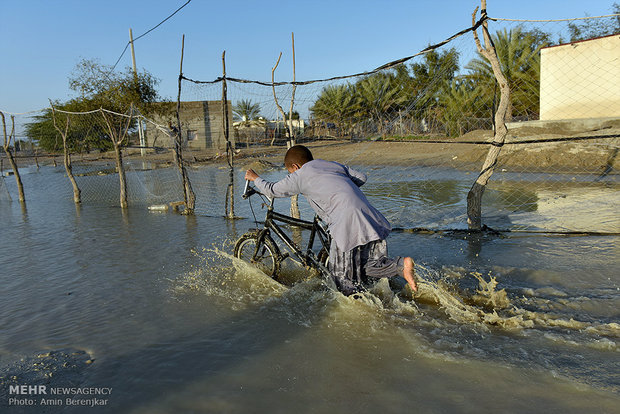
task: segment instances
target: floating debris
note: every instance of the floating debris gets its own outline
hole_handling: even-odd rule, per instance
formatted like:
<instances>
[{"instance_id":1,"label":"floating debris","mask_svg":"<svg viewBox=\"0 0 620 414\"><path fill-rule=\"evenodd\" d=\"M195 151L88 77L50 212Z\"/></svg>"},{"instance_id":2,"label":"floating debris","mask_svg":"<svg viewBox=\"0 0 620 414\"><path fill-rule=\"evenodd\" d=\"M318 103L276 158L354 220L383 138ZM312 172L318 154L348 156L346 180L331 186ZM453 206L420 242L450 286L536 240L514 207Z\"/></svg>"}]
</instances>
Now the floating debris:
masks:
<instances>
[{"instance_id":1,"label":"floating debris","mask_svg":"<svg viewBox=\"0 0 620 414\"><path fill-rule=\"evenodd\" d=\"M155 205L152 205L148 206L148 210L153 211L158 211L167 212L169 208L170 207L166 204L159 204Z\"/></svg>"}]
</instances>

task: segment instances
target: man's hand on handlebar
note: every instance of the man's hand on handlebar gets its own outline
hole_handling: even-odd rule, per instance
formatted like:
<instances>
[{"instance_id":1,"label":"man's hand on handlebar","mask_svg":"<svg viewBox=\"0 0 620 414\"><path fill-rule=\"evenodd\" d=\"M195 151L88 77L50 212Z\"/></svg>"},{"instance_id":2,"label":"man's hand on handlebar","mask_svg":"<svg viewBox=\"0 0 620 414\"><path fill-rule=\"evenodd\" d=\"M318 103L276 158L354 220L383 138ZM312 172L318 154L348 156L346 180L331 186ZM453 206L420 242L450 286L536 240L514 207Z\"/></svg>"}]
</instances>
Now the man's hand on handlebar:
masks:
<instances>
[{"instance_id":1,"label":"man's hand on handlebar","mask_svg":"<svg viewBox=\"0 0 620 414\"><path fill-rule=\"evenodd\" d=\"M255 179L259 178L258 174L253 170L252 169L248 169L246 172L245 177L246 180L251 181L253 182Z\"/></svg>"}]
</instances>

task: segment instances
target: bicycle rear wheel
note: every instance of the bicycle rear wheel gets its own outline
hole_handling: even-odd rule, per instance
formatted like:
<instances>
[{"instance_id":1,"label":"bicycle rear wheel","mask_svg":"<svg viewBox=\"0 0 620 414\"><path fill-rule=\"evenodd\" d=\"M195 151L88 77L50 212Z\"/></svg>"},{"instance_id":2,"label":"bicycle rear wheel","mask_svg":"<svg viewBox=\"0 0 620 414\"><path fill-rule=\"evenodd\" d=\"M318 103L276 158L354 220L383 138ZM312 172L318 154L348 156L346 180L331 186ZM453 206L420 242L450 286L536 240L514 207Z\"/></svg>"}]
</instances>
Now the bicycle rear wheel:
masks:
<instances>
[{"instance_id":1,"label":"bicycle rear wheel","mask_svg":"<svg viewBox=\"0 0 620 414\"><path fill-rule=\"evenodd\" d=\"M269 276L275 279L278 275L280 268L281 255L277 247L271 238L265 237L259 245L258 252L256 249L258 242L258 235L254 232L245 234L239 238L235 245L234 252L234 256L246 262L251 264ZM256 251L256 257L253 256Z\"/></svg>"}]
</instances>

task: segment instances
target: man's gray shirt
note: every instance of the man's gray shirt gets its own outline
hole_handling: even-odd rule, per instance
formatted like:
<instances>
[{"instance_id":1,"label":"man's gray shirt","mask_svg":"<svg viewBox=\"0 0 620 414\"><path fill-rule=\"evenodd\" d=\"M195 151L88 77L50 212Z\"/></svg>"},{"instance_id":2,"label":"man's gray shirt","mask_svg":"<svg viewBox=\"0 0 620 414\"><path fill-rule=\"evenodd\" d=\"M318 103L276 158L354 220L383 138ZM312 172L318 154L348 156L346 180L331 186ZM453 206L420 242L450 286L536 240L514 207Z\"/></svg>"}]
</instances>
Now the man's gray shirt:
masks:
<instances>
[{"instance_id":1,"label":"man's gray shirt","mask_svg":"<svg viewBox=\"0 0 620 414\"><path fill-rule=\"evenodd\" d=\"M341 251L348 251L357 246L364 245L372 241L385 239L391 230L391 226L385 217L371 205L359 187L366 182L366 175L339 163L322 160L314 160L306 163L299 169L278 182L269 182L259 177L254 182L258 190L269 197L289 197L296 194L301 194L305 196L313 209L328 226L333 240Z\"/></svg>"}]
</instances>

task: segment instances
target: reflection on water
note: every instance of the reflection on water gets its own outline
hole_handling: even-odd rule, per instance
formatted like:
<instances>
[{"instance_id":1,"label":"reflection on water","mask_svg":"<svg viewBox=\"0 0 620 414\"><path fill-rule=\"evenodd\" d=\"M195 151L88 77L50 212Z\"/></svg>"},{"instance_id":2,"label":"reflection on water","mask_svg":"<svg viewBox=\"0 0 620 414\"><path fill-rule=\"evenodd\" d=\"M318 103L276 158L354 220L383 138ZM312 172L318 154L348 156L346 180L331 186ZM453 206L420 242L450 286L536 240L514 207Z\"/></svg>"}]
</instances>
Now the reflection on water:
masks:
<instances>
[{"instance_id":1,"label":"reflection on water","mask_svg":"<svg viewBox=\"0 0 620 414\"><path fill-rule=\"evenodd\" d=\"M497 172L492 178L484 194L482 203L483 223L498 230L534 230L615 233L620 232L620 218L616 211L620 198L618 175L595 176L585 175ZM369 179L363 188L371 202L381 210L395 227L443 229L466 229L466 197L476 173L426 167L390 167L370 168L366 166L355 166L368 174ZM183 194L178 171L173 168L145 170L139 165L128 163L129 203L135 207L183 200ZM231 183L227 166L201 166L187 170L196 194L196 210L197 214L221 217L226 216L227 191ZM75 167L84 204L116 206L119 199L118 178L109 165ZM71 198L71 188L62 168L25 169L23 173L28 202L63 202ZM237 200L234 204L234 214L239 217L253 218L253 213L248 203ZM264 177L269 180L277 180L286 176L284 169L265 172ZM242 168L235 172L233 188L242 189L244 172ZM6 188L5 202L10 193L16 193L14 181L4 179L1 184ZM313 216L308 203L300 202L302 214ZM278 200L275 205L287 210L288 200ZM0 202L4 190L0 186Z\"/></svg>"},{"instance_id":2,"label":"reflection on water","mask_svg":"<svg viewBox=\"0 0 620 414\"><path fill-rule=\"evenodd\" d=\"M488 211L498 210L503 211L508 211L512 213L525 212L534 212L538 211L538 207L539 197L537 191L532 189L531 184L507 184L502 185L496 190L492 184L485 192L484 197L484 204Z\"/></svg>"},{"instance_id":3,"label":"reflection on water","mask_svg":"<svg viewBox=\"0 0 620 414\"><path fill-rule=\"evenodd\" d=\"M463 190L463 186L456 181L442 181L431 180L425 181L410 182L371 184L364 188L364 192L370 199L377 200L381 200L387 204L389 202L395 204L406 204L415 203L415 207L425 207L432 205L441 208L445 206L454 206L459 204L461 200L460 194Z\"/></svg>"},{"instance_id":4,"label":"reflection on water","mask_svg":"<svg viewBox=\"0 0 620 414\"><path fill-rule=\"evenodd\" d=\"M388 240L391 255L413 255L421 291L413 298L401 280L380 282L357 301L330 290L317 279L304 277L289 289L230 257L234 241L255 223L200 215L192 217L149 211L143 205L124 210L86 202L76 209L63 174L43 171L24 175L26 190L31 192L26 209L16 202L0 202L0 327L0 406L6 403L6 367L41 352L63 349L84 350L95 361L71 379L81 386L114 388L109 404L102 412L164 413L187 412L402 412L403 407L415 407L421 412L615 412L620 403L616 361L620 336L619 236L505 235L450 233L420 234L394 232ZM592 210L600 211L610 228L617 223L613 188L603 183L598 192L584 192L580 182L562 187L564 198L554 188L518 183L488 190L489 203L499 206L512 225L566 226L561 220L576 212L583 215L577 223L591 225ZM447 173L445 182L419 179L413 174L398 182L371 180L365 190L383 211L419 211L419 219L436 220L435 206L461 206L468 181ZM224 198L228 171L211 170L190 172L223 187L216 197ZM238 213L250 213L247 202L238 202ZM311 214L305 202L300 202L304 214ZM288 202L282 199L281 210L288 211ZM525 201L517 201L516 194L526 194ZM66 199L59 200L56 194L66 192ZM514 209L515 203L531 207ZM264 214L255 203L256 215Z\"/></svg>"},{"instance_id":5,"label":"reflection on water","mask_svg":"<svg viewBox=\"0 0 620 414\"><path fill-rule=\"evenodd\" d=\"M585 184L576 182L550 183L520 183L502 182L498 184L493 183L485 193L483 203L485 211L490 212L487 222L493 221L504 213L510 221L513 228L526 228L552 231L618 233L620 229L620 216L617 212L617 207L620 203L620 191L618 186L607 183L591 183Z\"/></svg>"}]
</instances>

